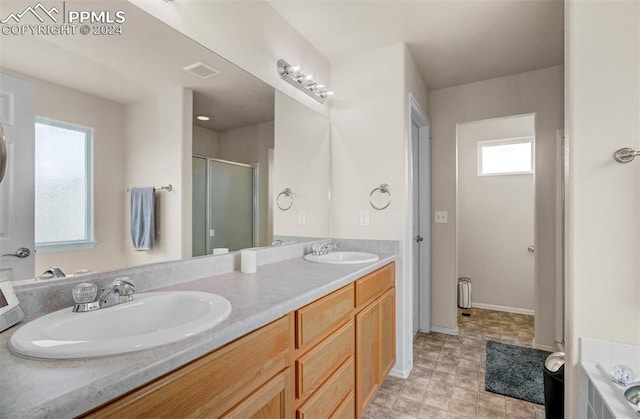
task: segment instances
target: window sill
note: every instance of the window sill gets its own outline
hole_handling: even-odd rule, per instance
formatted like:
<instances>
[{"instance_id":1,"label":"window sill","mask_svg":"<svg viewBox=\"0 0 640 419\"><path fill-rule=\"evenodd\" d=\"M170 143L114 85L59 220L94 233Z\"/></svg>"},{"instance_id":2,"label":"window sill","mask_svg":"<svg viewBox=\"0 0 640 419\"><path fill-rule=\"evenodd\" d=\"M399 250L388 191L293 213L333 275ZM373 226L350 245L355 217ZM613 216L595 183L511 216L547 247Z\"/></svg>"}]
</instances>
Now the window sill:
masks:
<instances>
[{"instance_id":1,"label":"window sill","mask_svg":"<svg viewBox=\"0 0 640 419\"><path fill-rule=\"evenodd\" d=\"M97 243L96 241L73 241L71 242L41 243L35 245L36 252L41 254L46 253L50 253L71 251L84 250L91 249L95 247Z\"/></svg>"}]
</instances>

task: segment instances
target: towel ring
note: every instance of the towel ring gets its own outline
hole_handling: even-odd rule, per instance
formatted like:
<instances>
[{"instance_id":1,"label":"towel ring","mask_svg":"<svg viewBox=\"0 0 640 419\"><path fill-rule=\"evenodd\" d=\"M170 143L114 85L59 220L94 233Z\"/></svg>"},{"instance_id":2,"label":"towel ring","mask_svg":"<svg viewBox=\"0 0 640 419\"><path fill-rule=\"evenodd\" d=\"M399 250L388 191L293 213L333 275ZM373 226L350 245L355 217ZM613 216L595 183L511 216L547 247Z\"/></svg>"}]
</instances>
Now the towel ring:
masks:
<instances>
[{"instance_id":1,"label":"towel ring","mask_svg":"<svg viewBox=\"0 0 640 419\"><path fill-rule=\"evenodd\" d=\"M285 188L283 191L278 194L276 200L276 204L279 209L283 211L287 211L288 210L292 207L293 203L293 196L290 188ZM285 206L281 205L280 200L283 195L289 198L289 202L288 206Z\"/></svg>"},{"instance_id":2,"label":"towel ring","mask_svg":"<svg viewBox=\"0 0 640 419\"><path fill-rule=\"evenodd\" d=\"M383 210L387 208L390 204L391 202L391 194L389 190L388 184L381 184L380 186L372 190L369 197L369 202L372 207L377 210ZM378 191L380 191L380 193L389 195L388 196L388 202L383 206L379 207L374 204L372 200L374 193Z\"/></svg>"}]
</instances>

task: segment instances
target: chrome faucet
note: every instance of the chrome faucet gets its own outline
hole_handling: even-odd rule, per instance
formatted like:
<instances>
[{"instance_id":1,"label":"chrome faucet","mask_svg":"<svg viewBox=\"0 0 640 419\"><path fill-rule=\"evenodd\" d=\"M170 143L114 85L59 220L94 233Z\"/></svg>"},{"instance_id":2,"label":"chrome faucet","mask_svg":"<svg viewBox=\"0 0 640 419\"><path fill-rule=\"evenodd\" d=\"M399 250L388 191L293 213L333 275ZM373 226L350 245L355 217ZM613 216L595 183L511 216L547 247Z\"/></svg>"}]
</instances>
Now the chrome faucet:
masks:
<instances>
[{"instance_id":1,"label":"chrome faucet","mask_svg":"<svg viewBox=\"0 0 640 419\"><path fill-rule=\"evenodd\" d=\"M133 295L136 291L134 285L123 278L118 278L112 283L110 287L103 291L102 295L99 297L98 301L100 308L104 308L133 300Z\"/></svg>"},{"instance_id":2,"label":"chrome faucet","mask_svg":"<svg viewBox=\"0 0 640 419\"><path fill-rule=\"evenodd\" d=\"M86 312L108 307L131 301L136 290L134 285L128 281L129 278L123 277L116 279L108 288L103 289L99 298L95 299L97 292L97 288L94 284L88 283L80 284L74 288L73 292L75 304L72 312Z\"/></svg>"},{"instance_id":3,"label":"chrome faucet","mask_svg":"<svg viewBox=\"0 0 640 419\"><path fill-rule=\"evenodd\" d=\"M67 277L61 269L57 267L51 266L42 275L42 277L46 279L58 278Z\"/></svg>"},{"instance_id":4,"label":"chrome faucet","mask_svg":"<svg viewBox=\"0 0 640 419\"><path fill-rule=\"evenodd\" d=\"M329 251L333 250L337 250L341 248L340 247L337 243L333 242L329 242L321 245L313 245L312 248L312 252L314 256L326 255Z\"/></svg>"}]
</instances>

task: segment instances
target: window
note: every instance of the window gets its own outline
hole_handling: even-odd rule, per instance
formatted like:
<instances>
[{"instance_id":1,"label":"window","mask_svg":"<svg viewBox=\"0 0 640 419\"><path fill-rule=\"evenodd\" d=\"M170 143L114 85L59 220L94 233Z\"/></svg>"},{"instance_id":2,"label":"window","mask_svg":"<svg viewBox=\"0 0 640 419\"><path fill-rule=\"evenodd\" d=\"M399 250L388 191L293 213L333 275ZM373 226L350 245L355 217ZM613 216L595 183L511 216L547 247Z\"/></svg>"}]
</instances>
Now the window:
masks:
<instances>
[{"instance_id":1,"label":"window","mask_svg":"<svg viewBox=\"0 0 640 419\"><path fill-rule=\"evenodd\" d=\"M522 138L506 140L502 140L482 141L478 142L478 176L497 175L530 174L533 173L533 138Z\"/></svg>"},{"instance_id":2,"label":"window","mask_svg":"<svg viewBox=\"0 0 640 419\"><path fill-rule=\"evenodd\" d=\"M37 252L46 252L76 250L94 247L92 209L93 204L92 167L92 129L42 118L36 118L35 129L35 238Z\"/></svg>"}]
</instances>

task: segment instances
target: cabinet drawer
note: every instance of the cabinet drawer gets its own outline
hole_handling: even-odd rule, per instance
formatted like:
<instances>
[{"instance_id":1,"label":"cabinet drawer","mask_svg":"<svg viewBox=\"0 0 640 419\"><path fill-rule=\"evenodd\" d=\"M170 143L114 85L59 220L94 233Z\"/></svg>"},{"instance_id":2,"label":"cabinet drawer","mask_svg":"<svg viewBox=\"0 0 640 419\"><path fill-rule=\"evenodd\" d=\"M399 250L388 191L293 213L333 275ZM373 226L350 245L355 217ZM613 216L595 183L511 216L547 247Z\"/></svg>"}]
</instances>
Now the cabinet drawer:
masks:
<instances>
[{"instance_id":1,"label":"cabinet drawer","mask_svg":"<svg viewBox=\"0 0 640 419\"><path fill-rule=\"evenodd\" d=\"M291 318L287 316L241 338L159 379L89 413L87 417L136 418L213 417L218 417L290 365L292 352L290 347L291 331Z\"/></svg>"},{"instance_id":2,"label":"cabinet drawer","mask_svg":"<svg viewBox=\"0 0 640 419\"><path fill-rule=\"evenodd\" d=\"M394 286L395 282L395 263L391 263L375 271L356 281L355 285L356 289L356 306L359 308L363 307L385 291Z\"/></svg>"},{"instance_id":3,"label":"cabinet drawer","mask_svg":"<svg viewBox=\"0 0 640 419\"><path fill-rule=\"evenodd\" d=\"M332 419L351 419L355 417L355 400L354 393L352 390L333 413L330 417Z\"/></svg>"},{"instance_id":4,"label":"cabinet drawer","mask_svg":"<svg viewBox=\"0 0 640 419\"><path fill-rule=\"evenodd\" d=\"M353 320L350 321L296 361L296 395L298 399L303 399L310 395L332 372L346 360L354 354L354 343L355 329Z\"/></svg>"},{"instance_id":5,"label":"cabinet drawer","mask_svg":"<svg viewBox=\"0 0 640 419\"><path fill-rule=\"evenodd\" d=\"M321 336L337 325L352 313L354 306L354 288L352 283L296 311L296 348L301 349Z\"/></svg>"},{"instance_id":6,"label":"cabinet drawer","mask_svg":"<svg viewBox=\"0 0 640 419\"><path fill-rule=\"evenodd\" d=\"M348 393L352 391L354 386L354 364L351 357L298 409L297 414L298 419L305 419L326 418L336 411Z\"/></svg>"}]
</instances>

